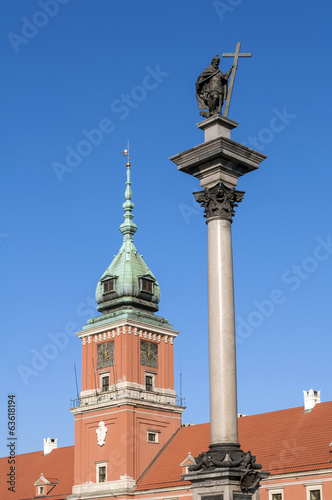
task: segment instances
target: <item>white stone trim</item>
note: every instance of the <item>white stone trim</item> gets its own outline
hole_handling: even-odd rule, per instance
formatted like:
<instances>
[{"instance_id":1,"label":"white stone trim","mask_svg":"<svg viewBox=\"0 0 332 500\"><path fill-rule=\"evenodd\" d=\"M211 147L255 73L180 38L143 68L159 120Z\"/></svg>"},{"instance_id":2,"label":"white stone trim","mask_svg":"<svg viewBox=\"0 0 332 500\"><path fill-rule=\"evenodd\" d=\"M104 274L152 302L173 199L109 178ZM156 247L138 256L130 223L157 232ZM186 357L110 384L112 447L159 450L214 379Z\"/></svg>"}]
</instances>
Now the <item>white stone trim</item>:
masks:
<instances>
[{"instance_id":1,"label":"white stone trim","mask_svg":"<svg viewBox=\"0 0 332 500\"><path fill-rule=\"evenodd\" d=\"M137 410L128 409L124 409L122 410L118 410L115 412L107 412L109 413L104 412L101 414L94 415L90 416L88 415L81 418L83 420L93 418L103 418L108 415L114 417L123 412L129 412L142 415L145 416L150 415L148 416L159 417L160 419L160 414L144 412L137 411ZM168 416L167 418L179 420L179 416ZM91 411L95 412L95 409ZM100 409L100 407L97 408Z\"/></svg>"},{"instance_id":2,"label":"white stone trim","mask_svg":"<svg viewBox=\"0 0 332 500\"><path fill-rule=\"evenodd\" d=\"M171 410L176 413L183 413L183 407L176 405L176 396L159 393L157 388L154 392L146 391L144 385L141 392L132 390L120 390L119 386L115 391L114 386L111 386L114 388L106 392L101 392L100 389L86 398L82 405L71 409L72 415L94 411L105 408L117 407L123 404L145 407L155 406L154 407L169 411Z\"/></svg>"},{"instance_id":3,"label":"white stone trim","mask_svg":"<svg viewBox=\"0 0 332 500\"><path fill-rule=\"evenodd\" d=\"M42 486L46 484L46 485L50 485L51 483L45 478L43 473L41 473L40 477L38 479L34 484L34 486ZM43 481L43 484L39 484L38 485L39 481Z\"/></svg>"},{"instance_id":4,"label":"white stone trim","mask_svg":"<svg viewBox=\"0 0 332 500\"><path fill-rule=\"evenodd\" d=\"M105 331L103 335L97 333L92 335L80 336L77 332L77 334L82 340L82 345L91 344L89 343L93 342L97 343L107 339L113 339L121 334L121 331L124 336L127 333L125 328L116 328L111 330ZM171 336L170 334L164 336L156 334L146 330L141 330L137 331L137 328L135 333L134 331L134 335L147 340L151 340L159 343L163 340L166 344L168 343L172 345L174 344L174 339L176 335ZM131 328L129 325L128 330L128 334L131 335Z\"/></svg>"},{"instance_id":5,"label":"white stone trim","mask_svg":"<svg viewBox=\"0 0 332 500\"><path fill-rule=\"evenodd\" d=\"M147 429L147 443L158 444L159 444L159 433L162 431L158 430L153 430ZM155 436L155 440L151 440L149 439L149 435L153 435Z\"/></svg>"},{"instance_id":6,"label":"white stone trim","mask_svg":"<svg viewBox=\"0 0 332 500\"><path fill-rule=\"evenodd\" d=\"M290 485L305 484L305 479L309 476L321 476L325 475L330 476L332 472L331 468L325 469L312 470L301 472L294 472L286 474L282 474L273 476L269 476L268 478L262 480L261 484L261 488L263 487L267 489L274 487L281 487L285 485L285 484ZM295 477L298 478L303 478L303 480L301 481L273 483L272 481L277 480L291 479ZM324 478L320 478L316 480L320 482L332 481L332 477L328 477ZM306 483L313 482L310 480L306 480Z\"/></svg>"},{"instance_id":7,"label":"white stone trim","mask_svg":"<svg viewBox=\"0 0 332 500\"><path fill-rule=\"evenodd\" d=\"M314 482L310 482L310 484L306 484L304 485L306 488L306 500L310 500L310 492L318 490L320 493L320 500L323 500L322 487L322 482L318 483L316 483L313 481Z\"/></svg>"},{"instance_id":8,"label":"white stone trim","mask_svg":"<svg viewBox=\"0 0 332 500\"><path fill-rule=\"evenodd\" d=\"M176 488L172 487L166 487L157 489L157 488L146 490L142 490L135 492L136 497L137 496L147 495L147 498L141 500L152 500L151 495L155 495L155 499L156 498L164 500L173 500L174 498L187 497L190 495L192 496L192 490L190 486L186 485L182 486L176 486ZM171 493L171 496L168 497L163 494L166 493ZM181 494L182 493L176 494L182 491L186 492Z\"/></svg>"},{"instance_id":9,"label":"white stone trim","mask_svg":"<svg viewBox=\"0 0 332 500\"><path fill-rule=\"evenodd\" d=\"M192 461L190 462L195 463L195 460L191 453L192 452L188 452L188 454L186 458L180 463L180 467L186 467L186 465L185 465L187 461Z\"/></svg>"},{"instance_id":10,"label":"white stone trim","mask_svg":"<svg viewBox=\"0 0 332 500\"><path fill-rule=\"evenodd\" d=\"M153 339L154 340L160 342L162 337L170 337L169 342L173 344L173 340L181 332L174 330L152 325L142 322L125 319L115 322L110 325L105 324L98 326L92 326L91 328L77 332L76 333L77 336L82 339L84 345L88 343L98 335L101 341L102 337L105 340L120 334L120 329L128 326L128 334L132 334L132 330L136 336L138 333L141 337Z\"/></svg>"},{"instance_id":11,"label":"white stone trim","mask_svg":"<svg viewBox=\"0 0 332 500\"><path fill-rule=\"evenodd\" d=\"M269 490L269 500L274 500L273 497L273 495L281 494L281 500L284 500L284 488L279 488L277 489L273 489Z\"/></svg>"},{"instance_id":12,"label":"white stone trim","mask_svg":"<svg viewBox=\"0 0 332 500\"><path fill-rule=\"evenodd\" d=\"M105 425L105 421L101 420L98 425L98 428L96 428L97 439L97 443L100 447L104 445L105 443L107 433L108 429Z\"/></svg>"},{"instance_id":13,"label":"white stone trim","mask_svg":"<svg viewBox=\"0 0 332 500\"><path fill-rule=\"evenodd\" d=\"M109 391L110 389L110 371L108 370L109 371L99 372L100 390L100 391L102 394ZM109 381L109 387L108 391L103 391L103 378L106 378L104 377L108 377ZM94 392L95 394L95 391Z\"/></svg>"},{"instance_id":14,"label":"white stone trim","mask_svg":"<svg viewBox=\"0 0 332 500\"><path fill-rule=\"evenodd\" d=\"M107 461L101 461L96 463L96 484L103 484L107 483ZM106 475L105 473L106 481L104 482L99 482L99 470L101 467L105 467L106 469Z\"/></svg>"},{"instance_id":15,"label":"white stone trim","mask_svg":"<svg viewBox=\"0 0 332 500\"><path fill-rule=\"evenodd\" d=\"M115 481L108 481L101 483L89 483L78 485L74 485L72 489L72 495L83 495L87 496L89 494L103 494L111 493L112 497L116 496L115 493L125 492L128 491L133 492L136 486L136 483L134 479L129 477L130 476L122 475L119 480Z\"/></svg>"},{"instance_id":16,"label":"white stone trim","mask_svg":"<svg viewBox=\"0 0 332 500\"><path fill-rule=\"evenodd\" d=\"M144 377L144 382L145 382L144 386L144 390L148 392L158 392L158 391L155 387L155 382L156 372L148 371L150 370L145 370ZM147 391L146 386L146 378L147 376L152 378L152 391Z\"/></svg>"},{"instance_id":17,"label":"white stone trim","mask_svg":"<svg viewBox=\"0 0 332 500\"><path fill-rule=\"evenodd\" d=\"M109 392L113 392L118 394L123 391L123 395L124 397L127 391L129 399L133 397L130 391L138 392L141 394L143 390L144 393L149 391L145 391L145 384L139 384L135 382L131 382L126 380L118 379L116 382L116 389L114 385L110 386ZM157 397L170 398L176 400L176 394L175 390L170 389L160 388L154 386L153 394ZM84 391L81 391L80 396L81 398L96 397L96 389L88 389ZM152 369L151 370L147 367L144 374L151 375L155 375L158 373ZM100 375L105 375L110 374L109 370L100 373ZM98 395L103 394L100 389L97 389Z\"/></svg>"}]
</instances>

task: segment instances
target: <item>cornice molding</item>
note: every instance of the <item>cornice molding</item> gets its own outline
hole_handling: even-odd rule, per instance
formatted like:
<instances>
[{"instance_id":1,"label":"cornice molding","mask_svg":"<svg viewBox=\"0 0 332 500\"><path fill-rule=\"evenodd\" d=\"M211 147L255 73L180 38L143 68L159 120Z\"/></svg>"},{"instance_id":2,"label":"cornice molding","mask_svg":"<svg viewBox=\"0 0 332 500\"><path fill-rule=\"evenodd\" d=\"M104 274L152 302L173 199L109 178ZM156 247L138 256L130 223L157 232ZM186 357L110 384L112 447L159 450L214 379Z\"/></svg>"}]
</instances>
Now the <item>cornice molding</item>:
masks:
<instances>
[{"instance_id":1,"label":"cornice molding","mask_svg":"<svg viewBox=\"0 0 332 500\"><path fill-rule=\"evenodd\" d=\"M162 335L142 330L135 327L132 330L129 325L128 329L124 326L105 331L102 333L98 333L91 335L79 336L82 340L82 345L91 344L89 343L95 342L95 343L113 339L118 336L124 335L126 334L131 335L138 336L142 339L150 340L159 343L163 341L167 344L168 343L173 345L174 341L174 336L166 335L162 336Z\"/></svg>"},{"instance_id":2,"label":"cornice molding","mask_svg":"<svg viewBox=\"0 0 332 500\"><path fill-rule=\"evenodd\" d=\"M236 159L241 164L245 165L249 171L258 168L258 164L268 157L246 146L240 144L230 139L223 137L218 137L216 139L203 143L183 152L177 154L169 158L172 161L181 169L185 170L185 169L194 164L202 161L206 161L208 158L222 155L230 160Z\"/></svg>"},{"instance_id":3,"label":"cornice molding","mask_svg":"<svg viewBox=\"0 0 332 500\"><path fill-rule=\"evenodd\" d=\"M122 335L127 334L127 329L129 335L136 335L147 340L152 340L156 342L164 341L167 345L167 343L173 344L174 340L180 332L175 330L170 330L167 328L158 327L141 322L125 319L114 323L112 325L103 325L89 329L80 331L75 334L82 339L84 345L92 341L96 342L113 338Z\"/></svg>"},{"instance_id":4,"label":"cornice molding","mask_svg":"<svg viewBox=\"0 0 332 500\"><path fill-rule=\"evenodd\" d=\"M184 412L185 408L174 404L168 404L144 400L143 399L139 400L135 399L122 398L120 399L115 399L111 401L99 403L94 405L81 406L69 409L73 415L79 415L77 414L85 415L92 413L94 419L96 416L96 412L101 411L101 418L108 414L104 411L116 408L118 410L109 412L109 414L114 415L123 412L133 412L138 413L137 409L157 411L167 411L167 413L177 415L175 416L168 416L168 418L174 418L179 419L179 416ZM147 412L141 412L146 416ZM120 407L125 407L127 408L120 409ZM161 415L155 415L158 417Z\"/></svg>"},{"instance_id":5,"label":"cornice molding","mask_svg":"<svg viewBox=\"0 0 332 500\"><path fill-rule=\"evenodd\" d=\"M296 471L288 473L272 475L272 474L267 478L262 480L261 487L267 489L271 487L280 487L284 485L299 484L303 483L305 480L306 484L308 481L307 476L321 476L325 475L330 476L332 473L332 468L328 468L326 469L322 469L303 471ZM295 478L304 478L303 481L290 482L284 483L273 483L273 481L277 481L290 479ZM332 477L320 478L316 481L332 481ZM309 481L315 481L314 479Z\"/></svg>"}]
</instances>

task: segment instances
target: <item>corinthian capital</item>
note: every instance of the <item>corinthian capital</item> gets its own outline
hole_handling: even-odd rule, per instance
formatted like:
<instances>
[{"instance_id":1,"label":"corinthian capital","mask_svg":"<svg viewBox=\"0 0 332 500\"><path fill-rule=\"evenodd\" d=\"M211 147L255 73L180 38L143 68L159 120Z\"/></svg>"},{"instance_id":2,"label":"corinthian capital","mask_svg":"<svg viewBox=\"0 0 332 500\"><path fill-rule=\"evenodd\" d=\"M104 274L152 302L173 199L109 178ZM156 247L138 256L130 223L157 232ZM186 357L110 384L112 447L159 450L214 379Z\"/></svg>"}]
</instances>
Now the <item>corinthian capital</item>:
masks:
<instances>
[{"instance_id":1,"label":"corinthian capital","mask_svg":"<svg viewBox=\"0 0 332 500\"><path fill-rule=\"evenodd\" d=\"M194 194L196 201L204 207L204 216L207 220L208 223L211 218L225 219L231 222L235 212L234 207L237 207L239 202L241 202L245 193L241 191L236 191L235 188L230 188L220 181L219 183L210 188L206 188L202 191L196 192Z\"/></svg>"}]
</instances>

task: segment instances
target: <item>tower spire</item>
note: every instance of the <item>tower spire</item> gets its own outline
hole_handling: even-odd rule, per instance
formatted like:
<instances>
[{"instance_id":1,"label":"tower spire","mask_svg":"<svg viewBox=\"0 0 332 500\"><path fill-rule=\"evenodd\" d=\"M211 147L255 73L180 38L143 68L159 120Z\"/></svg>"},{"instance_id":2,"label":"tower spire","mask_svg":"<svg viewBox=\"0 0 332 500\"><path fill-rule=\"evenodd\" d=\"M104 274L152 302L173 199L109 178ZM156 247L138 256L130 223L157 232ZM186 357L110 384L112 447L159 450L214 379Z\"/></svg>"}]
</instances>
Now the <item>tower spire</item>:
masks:
<instances>
[{"instance_id":1,"label":"tower spire","mask_svg":"<svg viewBox=\"0 0 332 500\"><path fill-rule=\"evenodd\" d=\"M136 248L134 242L134 235L137 230L136 224L132 221L134 204L131 202L132 196L130 175L129 141L128 146L121 154L127 158L126 165L127 169L126 178L125 200L123 204L124 214L124 221L120 226L120 231L123 235L123 243L118 253L113 260L98 282L96 290L96 300L98 304L97 309L107 315L111 311L118 311L113 314L122 314L125 309L130 309L131 313L135 310L139 310L141 315L143 309L148 314L152 313L158 310L158 304L160 297L160 292L159 285L155 277Z\"/></svg>"},{"instance_id":2,"label":"tower spire","mask_svg":"<svg viewBox=\"0 0 332 500\"><path fill-rule=\"evenodd\" d=\"M127 177L125 195L126 200L123 204L123 208L125 212L123 216L125 220L120 226L120 230L123 235L124 242L129 240L133 242L133 236L137 230L137 225L131 221L134 216L132 213L134 206L131 200L132 196L130 176L130 169L131 165L129 157L129 140L128 143L128 147L122 153L123 156L127 157L126 168L127 166Z\"/></svg>"}]
</instances>

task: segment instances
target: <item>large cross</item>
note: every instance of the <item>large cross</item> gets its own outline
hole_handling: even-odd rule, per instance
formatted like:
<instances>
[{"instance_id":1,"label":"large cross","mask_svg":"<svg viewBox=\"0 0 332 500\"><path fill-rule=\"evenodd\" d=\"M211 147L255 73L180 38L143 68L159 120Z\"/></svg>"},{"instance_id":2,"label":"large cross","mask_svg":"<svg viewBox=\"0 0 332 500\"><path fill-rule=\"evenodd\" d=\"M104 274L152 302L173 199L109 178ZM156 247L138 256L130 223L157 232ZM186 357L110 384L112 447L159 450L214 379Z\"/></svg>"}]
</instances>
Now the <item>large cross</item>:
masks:
<instances>
[{"instance_id":1,"label":"large cross","mask_svg":"<svg viewBox=\"0 0 332 500\"><path fill-rule=\"evenodd\" d=\"M230 80L226 103L224 111L223 116L227 117L228 115L233 88L235 78L236 70L237 72L238 58L241 57L250 57L253 55L250 53L240 53L241 43L242 42L238 42L236 46L236 50L235 53L224 53L223 52L222 57L234 57L233 66L233 67Z\"/></svg>"}]
</instances>

